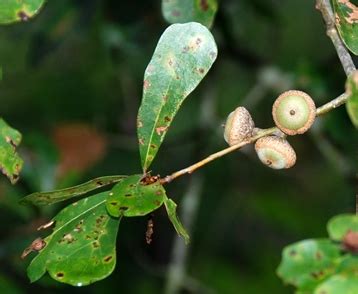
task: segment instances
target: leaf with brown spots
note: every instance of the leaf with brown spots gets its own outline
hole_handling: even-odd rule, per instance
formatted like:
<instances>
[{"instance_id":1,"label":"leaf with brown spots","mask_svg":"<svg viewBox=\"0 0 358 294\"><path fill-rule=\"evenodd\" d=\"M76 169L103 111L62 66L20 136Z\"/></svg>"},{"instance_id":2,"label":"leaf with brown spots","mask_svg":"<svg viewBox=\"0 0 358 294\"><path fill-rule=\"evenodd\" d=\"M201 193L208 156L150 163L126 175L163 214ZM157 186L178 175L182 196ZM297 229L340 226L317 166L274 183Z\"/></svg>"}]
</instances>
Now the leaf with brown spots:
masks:
<instances>
[{"instance_id":1,"label":"leaf with brown spots","mask_svg":"<svg viewBox=\"0 0 358 294\"><path fill-rule=\"evenodd\" d=\"M335 273L335 268L340 258L340 248L338 244L335 244L326 239L316 240L311 239L298 242L290 245L285 248L283 252L282 259L277 271L278 275L287 283L296 286L301 291L310 293L323 281Z\"/></svg>"},{"instance_id":2,"label":"leaf with brown spots","mask_svg":"<svg viewBox=\"0 0 358 294\"><path fill-rule=\"evenodd\" d=\"M137 127L139 146L142 166L144 171L148 169L155 157L176 114L186 97L194 90L210 69L217 56L217 48L213 37L208 29L200 23L191 23L170 25L162 35L158 43L152 58L145 72L142 102L139 111L137 121Z\"/></svg>"},{"instance_id":3,"label":"leaf with brown spots","mask_svg":"<svg viewBox=\"0 0 358 294\"><path fill-rule=\"evenodd\" d=\"M114 186L110 193L110 195L107 200L106 206L109 214L115 217L122 216L131 217L147 215L161 206L166 198L165 190L158 180L153 183L147 184L142 181L143 175L134 175L130 176Z\"/></svg>"},{"instance_id":4,"label":"leaf with brown spots","mask_svg":"<svg viewBox=\"0 0 358 294\"><path fill-rule=\"evenodd\" d=\"M59 202L67 200L87 193L96 189L98 189L111 184L119 182L127 177L123 175L116 175L114 176L105 176L93 179L82 184L75 186L67 188L52 191L44 192L36 192L29 195L21 199L20 202L22 204L28 204L30 203L38 206L49 205Z\"/></svg>"},{"instance_id":5,"label":"leaf with brown spots","mask_svg":"<svg viewBox=\"0 0 358 294\"><path fill-rule=\"evenodd\" d=\"M20 144L22 136L18 131L12 128L0 117L0 169L2 173L8 177L12 184L16 183L19 178L19 174L22 168L23 164L23 160L19 156L16 151L16 147Z\"/></svg>"},{"instance_id":6,"label":"leaf with brown spots","mask_svg":"<svg viewBox=\"0 0 358 294\"><path fill-rule=\"evenodd\" d=\"M217 11L218 5L217 0L162 0L162 13L166 21L170 23L183 23L190 22L194 21L203 24L209 28L211 27Z\"/></svg>"},{"instance_id":7,"label":"leaf with brown spots","mask_svg":"<svg viewBox=\"0 0 358 294\"><path fill-rule=\"evenodd\" d=\"M104 192L88 198L78 201L76 206L70 205L63 209L54 219L56 224L51 235L44 239L46 245L32 261L28 268L27 273L32 283L41 278L47 271L53 279L65 283L75 286L81 286L90 284L109 276L114 269L116 262L116 239L120 218L113 218L108 215L105 205L108 192Z\"/></svg>"},{"instance_id":8,"label":"leaf with brown spots","mask_svg":"<svg viewBox=\"0 0 358 294\"><path fill-rule=\"evenodd\" d=\"M335 14L335 23L342 40L345 44L348 49L356 55L358 55L358 7L351 2L353 1L345 0L332 0L333 5Z\"/></svg>"},{"instance_id":9,"label":"leaf with brown spots","mask_svg":"<svg viewBox=\"0 0 358 294\"><path fill-rule=\"evenodd\" d=\"M27 21L38 13L46 1L44 0L2 0L0 2L0 24L7 24L15 22L23 21Z\"/></svg>"}]
</instances>

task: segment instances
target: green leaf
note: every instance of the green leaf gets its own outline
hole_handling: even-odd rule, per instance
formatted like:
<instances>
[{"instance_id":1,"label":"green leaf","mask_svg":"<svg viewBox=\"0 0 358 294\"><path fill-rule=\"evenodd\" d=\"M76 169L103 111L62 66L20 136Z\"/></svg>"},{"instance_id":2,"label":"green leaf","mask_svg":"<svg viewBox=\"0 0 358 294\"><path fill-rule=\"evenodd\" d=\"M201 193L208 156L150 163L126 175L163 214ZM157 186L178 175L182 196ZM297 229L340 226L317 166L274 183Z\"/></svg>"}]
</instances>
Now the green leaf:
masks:
<instances>
[{"instance_id":1,"label":"green leaf","mask_svg":"<svg viewBox=\"0 0 358 294\"><path fill-rule=\"evenodd\" d=\"M119 175L114 176L107 176L96 178L82 184L75 186L63 189L46 192L36 192L29 195L21 199L20 202L22 204L29 204L29 203L40 206L53 204L62 201L70 199L74 197L82 195L87 193L91 191L123 180L128 176Z\"/></svg>"},{"instance_id":2,"label":"green leaf","mask_svg":"<svg viewBox=\"0 0 358 294\"><path fill-rule=\"evenodd\" d=\"M0 0L0 24L6 24L14 22L22 21L26 21L35 16L39 11L44 4L46 0Z\"/></svg>"},{"instance_id":3,"label":"green leaf","mask_svg":"<svg viewBox=\"0 0 358 294\"><path fill-rule=\"evenodd\" d=\"M115 249L117 232L120 220L110 217L106 210L105 203L109 192L105 192L79 201L64 208L54 219L56 223L53 233L45 239L46 245L32 261L28 268L28 275L32 283L41 278L47 270L53 279L65 283L76 286L81 286L91 284L108 276L114 270L116 261L116 253Z\"/></svg>"},{"instance_id":4,"label":"green leaf","mask_svg":"<svg viewBox=\"0 0 358 294\"><path fill-rule=\"evenodd\" d=\"M172 23L176 23L197 22L202 24L209 28L211 27L218 7L217 0L162 0L162 13L167 22Z\"/></svg>"},{"instance_id":5,"label":"green leaf","mask_svg":"<svg viewBox=\"0 0 358 294\"><path fill-rule=\"evenodd\" d=\"M177 112L185 98L193 91L209 70L216 58L217 54L217 48L213 37L207 28L197 23L187 23L185 24L175 24L166 29L159 41L152 58L145 72L143 91L143 98L139 111L137 121L137 127L139 144L142 166L145 172L152 162Z\"/></svg>"},{"instance_id":6,"label":"green leaf","mask_svg":"<svg viewBox=\"0 0 358 294\"><path fill-rule=\"evenodd\" d=\"M23 160L19 156L16 151L16 147L20 144L22 136L18 131L12 128L0 117L0 171L8 177L12 184L16 183L19 178L19 174L22 168L23 164Z\"/></svg>"},{"instance_id":7,"label":"green leaf","mask_svg":"<svg viewBox=\"0 0 358 294\"><path fill-rule=\"evenodd\" d=\"M345 274L338 274L333 276L329 278L317 287L314 292L316 294L357 294L358 292L358 271L354 271L356 272L352 272ZM358 264L357 263L356 268L358 268Z\"/></svg>"},{"instance_id":8,"label":"green leaf","mask_svg":"<svg viewBox=\"0 0 358 294\"><path fill-rule=\"evenodd\" d=\"M278 275L287 283L296 286L302 291L313 291L316 286L329 276L335 273L335 268L340 256L339 246L334 244L330 241L325 239L319 240L312 240L306 240L295 243L288 246L284 249L282 259L277 271Z\"/></svg>"},{"instance_id":9,"label":"green leaf","mask_svg":"<svg viewBox=\"0 0 358 294\"><path fill-rule=\"evenodd\" d=\"M329 221L327 227L328 233L331 239L337 241L341 241L344 237L348 231L357 232L358 232L358 215L352 214L343 214L334 217Z\"/></svg>"},{"instance_id":10,"label":"green leaf","mask_svg":"<svg viewBox=\"0 0 358 294\"><path fill-rule=\"evenodd\" d=\"M168 199L168 197L164 202L165 206L168 216L174 227L177 233L184 238L186 244L188 244L190 242L190 238L188 234L180 221L178 217L176 211L177 205L172 199Z\"/></svg>"},{"instance_id":11,"label":"green leaf","mask_svg":"<svg viewBox=\"0 0 358 294\"><path fill-rule=\"evenodd\" d=\"M354 71L348 78L346 84L346 92L349 96L348 100L346 104L347 111L353 124L357 129L358 127L358 71Z\"/></svg>"},{"instance_id":12,"label":"green leaf","mask_svg":"<svg viewBox=\"0 0 358 294\"><path fill-rule=\"evenodd\" d=\"M163 204L165 197L165 190L159 181L149 185L146 185L141 182L143 175L134 175L130 176L114 186L107 200L106 206L109 214L116 217L121 216L132 217L145 215L159 208Z\"/></svg>"},{"instance_id":13,"label":"green leaf","mask_svg":"<svg viewBox=\"0 0 358 294\"><path fill-rule=\"evenodd\" d=\"M333 0L333 5L336 16L335 19L335 23L342 40L348 49L356 55L358 54L358 20L357 16L358 11L358 7L354 5L351 1L341 0Z\"/></svg>"}]
</instances>

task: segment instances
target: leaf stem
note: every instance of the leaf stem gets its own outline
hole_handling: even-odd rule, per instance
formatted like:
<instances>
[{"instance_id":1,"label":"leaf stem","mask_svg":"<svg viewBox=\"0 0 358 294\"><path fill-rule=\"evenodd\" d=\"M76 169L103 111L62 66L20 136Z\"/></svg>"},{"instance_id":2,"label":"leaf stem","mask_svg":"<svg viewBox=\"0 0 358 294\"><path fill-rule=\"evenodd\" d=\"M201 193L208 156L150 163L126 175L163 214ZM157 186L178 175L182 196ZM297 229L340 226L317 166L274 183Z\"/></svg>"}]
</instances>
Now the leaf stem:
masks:
<instances>
[{"instance_id":1,"label":"leaf stem","mask_svg":"<svg viewBox=\"0 0 358 294\"><path fill-rule=\"evenodd\" d=\"M345 72L348 77L352 72L356 70L356 68L351 57L347 49L343 43L336 29L335 24L335 19L333 10L331 5L330 0L316 0L316 7L321 13L326 24L326 32L335 47L338 56Z\"/></svg>"}]
</instances>

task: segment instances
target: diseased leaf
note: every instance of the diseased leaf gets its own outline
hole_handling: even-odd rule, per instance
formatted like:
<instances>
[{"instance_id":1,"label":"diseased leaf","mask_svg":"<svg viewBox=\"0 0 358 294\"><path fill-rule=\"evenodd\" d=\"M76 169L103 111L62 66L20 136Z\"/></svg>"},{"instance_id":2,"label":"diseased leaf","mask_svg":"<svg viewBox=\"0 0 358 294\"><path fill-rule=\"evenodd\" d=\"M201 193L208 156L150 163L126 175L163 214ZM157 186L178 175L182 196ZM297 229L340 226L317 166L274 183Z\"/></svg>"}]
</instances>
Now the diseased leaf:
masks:
<instances>
[{"instance_id":1,"label":"diseased leaf","mask_svg":"<svg viewBox=\"0 0 358 294\"><path fill-rule=\"evenodd\" d=\"M176 23L197 22L202 24L209 28L211 27L218 7L217 0L162 0L162 13L165 19L170 23Z\"/></svg>"},{"instance_id":2,"label":"diseased leaf","mask_svg":"<svg viewBox=\"0 0 358 294\"><path fill-rule=\"evenodd\" d=\"M354 5L351 1L347 0L332 0L333 5L335 13L335 23L342 40L348 49L356 55L358 54L358 7Z\"/></svg>"},{"instance_id":3,"label":"diseased leaf","mask_svg":"<svg viewBox=\"0 0 358 294\"><path fill-rule=\"evenodd\" d=\"M190 238L188 234L180 221L178 217L176 211L177 205L172 199L168 199L168 197L164 202L167 213L169 218L173 225L175 229L178 234L179 235L184 238L186 244L188 244L190 242Z\"/></svg>"},{"instance_id":4,"label":"diseased leaf","mask_svg":"<svg viewBox=\"0 0 358 294\"><path fill-rule=\"evenodd\" d=\"M121 216L132 217L145 215L153 211L162 206L165 197L165 190L159 181L149 185L146 185L141 182L143 175L133 175L125 179L121 182L114 186L107 200L106 206L109 214L116 217Z\"/></svg>"},{"instance_id":5,"label":"diseased leaf","mask_svg":"<svg viewBox=\"0 0 358 294\"><path fill-rule=\"evenodd\" d=\"M16 151L16 147L20 144L22 137L20 133L16 130L12 128L0 117L0 169L4 175L8 177L12 184L16 183L19 178L19 174L22 168L23 164L23 160L19 156Z\"/></svg>"},{"instance_id":6,"label":"diseased leaf","mask_svg":"<svg viewBox=\"0 0 358 294\"><path fill-rule=\"evenodd\" d=\"M127 177L123 175L118 175L114 176L107 176L96 178L85 183L75 186L63 189L46 192L36 192L29 195L21 199L19 203L25 204L29 204L29 203L40 206L46 205L50 205L55 203L67 200L72 198L78 196L85 194L91 191L122 180Z\"/></svg>"},{"instance_id":7,"label":"diseased leaf","mask_svg":"<svg viewBox=\"0 0 358 294\"><path fill-rule=\"evenodd\" d=\"M329 221L327 227L328 233L331 239L337 241L341 241L344 237L349 231L354 232L358 232L358 215L352 214L343 214L334 217ZM357 267L358 269L358 265L357 263Z\"/></svg>"},{"instance_id":8,"label":"diseased leaf","mask_svg":"<svg viewBox=\"0 0 358 294\"><path fill-rule=\"evenodd\" d=\"M143 170L146 171L152 162L177 112L185 98L193 91L209 70L216 58L217 54L217 48L213 37L207 28L197 23L192 22L184 24L175 24L166 29L159 41L152 58L145 72L143 91L143 97L137 119L137 127L140 153Z\"/></svg>"},{"instance_id":9,"label":"diseased leaf","mask_svg":"<svg viewBox=\"0 0 358 294\"><path fill-rule=\"evenodd\" d=\"M75 286L81 286L90 284L109 276L115 267L116 259L116 237L120 219L110 217L106 210L105 203L108 196L108 192L104 192L88 198L81 200L66 207L54 218L55 226L53 233L45 239L46 245L32 261L27 270L29 278L33 282L41 278L47 271L53 279L65 283Z\"/></svg>"},{"instance_id":10,"label":"diseased leaf","mask_svg":"<svg viewBox=\"0 0 358 294\"><path fill-rule=\"evenodd\" d=\"M354 271L356 272L351 272L344 274L338 274L333 276L329 278L321 284L315 289L314 294L338 294L342 293L347 294L357 294L358 292L358 271ZM356 265L356 270L358 267L358 265Z\"/></svg>"},{"instance_id":11,"label":"diseased leaf","mask_svg":"<svg viewBox=\"0 0 358 294\"><path fill-rule=\"evenodd\" d=\"M346 84L346 92L349 96L348 100L346 104L347 111L353 124L357 129L358 127L358 71L354 71L348 78Z\"/></svg>"},{"instance_id":12,"label":"diseased leaf","mask_svg":"<svg viewBox=\"0 0 358 294\"><path fill-rule=\"evenodd\" d=\"M0 0L0 24L6 24L14 22L22 21L26 21L35 16L39 11L44 4L46 0Z\"/></svg>"},{"instance_id":13,"label":"diseased leaf","mask_svg":"<svg viewBox=\"0 0 358 294\"><path fill-rule=\"evenodd\" d=\"M325 279L335 273L335 268L338 262L340 255L340 250L338 245L334 244L329 240L321 239L323 240L315 240L311 239L298 242L288 246L284 249L282 259L277 271L278 275L287 283L296 286L301 291L305 291L312 292L315 288L318 285Z\"/></svg>"}]
</instances>

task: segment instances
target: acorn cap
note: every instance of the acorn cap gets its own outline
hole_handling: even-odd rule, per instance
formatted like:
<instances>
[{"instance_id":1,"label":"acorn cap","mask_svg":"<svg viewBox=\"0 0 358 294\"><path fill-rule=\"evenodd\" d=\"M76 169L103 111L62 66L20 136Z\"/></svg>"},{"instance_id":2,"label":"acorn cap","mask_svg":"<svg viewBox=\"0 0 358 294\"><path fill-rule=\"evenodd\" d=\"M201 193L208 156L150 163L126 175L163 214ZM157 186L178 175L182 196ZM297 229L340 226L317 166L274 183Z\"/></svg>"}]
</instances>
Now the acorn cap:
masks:
<instances>
[{"instance_id":1,"label":"acorn cap","mask_svg":"<svg viewBox=\"0 0 358 294\"><path fill-rule=\"evenodd\" d=\"M275 136L266 136L268 137L263 137L257 140L255 144L255 149L258 156L262 163L273 169L279 169L290 168L295 164L296 160L296 154L294 150L290 144L285 139Z\"/></svg>"},{"instance_id":2,"label":"acorn cap","mask_svg":"<svg viewBox=\"0 0 358 294\"><path fill-rule=\"evenodd\" d=\"M251 137L253 133L254 123L250 114L244 107L237 107L234 111L230 113L225 124L224 137L225 140L230 146L235 145Z\"/></svg>"},{"instance_id":3,"label":"acorn cap","mask_svg":"<svg viewBox=\"0 0 358 294\"><path fill-rule=\"evenodd\" d=\"M308 130L312 125L315 119L316 115L316 107L314 102L312 98L306 93L301 91L295 90L291 90L283 93L277 98L273 105L272 112L273 118L277 127L285 133L285 134L290 135L302 134Z\"/></svg>"}]
</instances>

